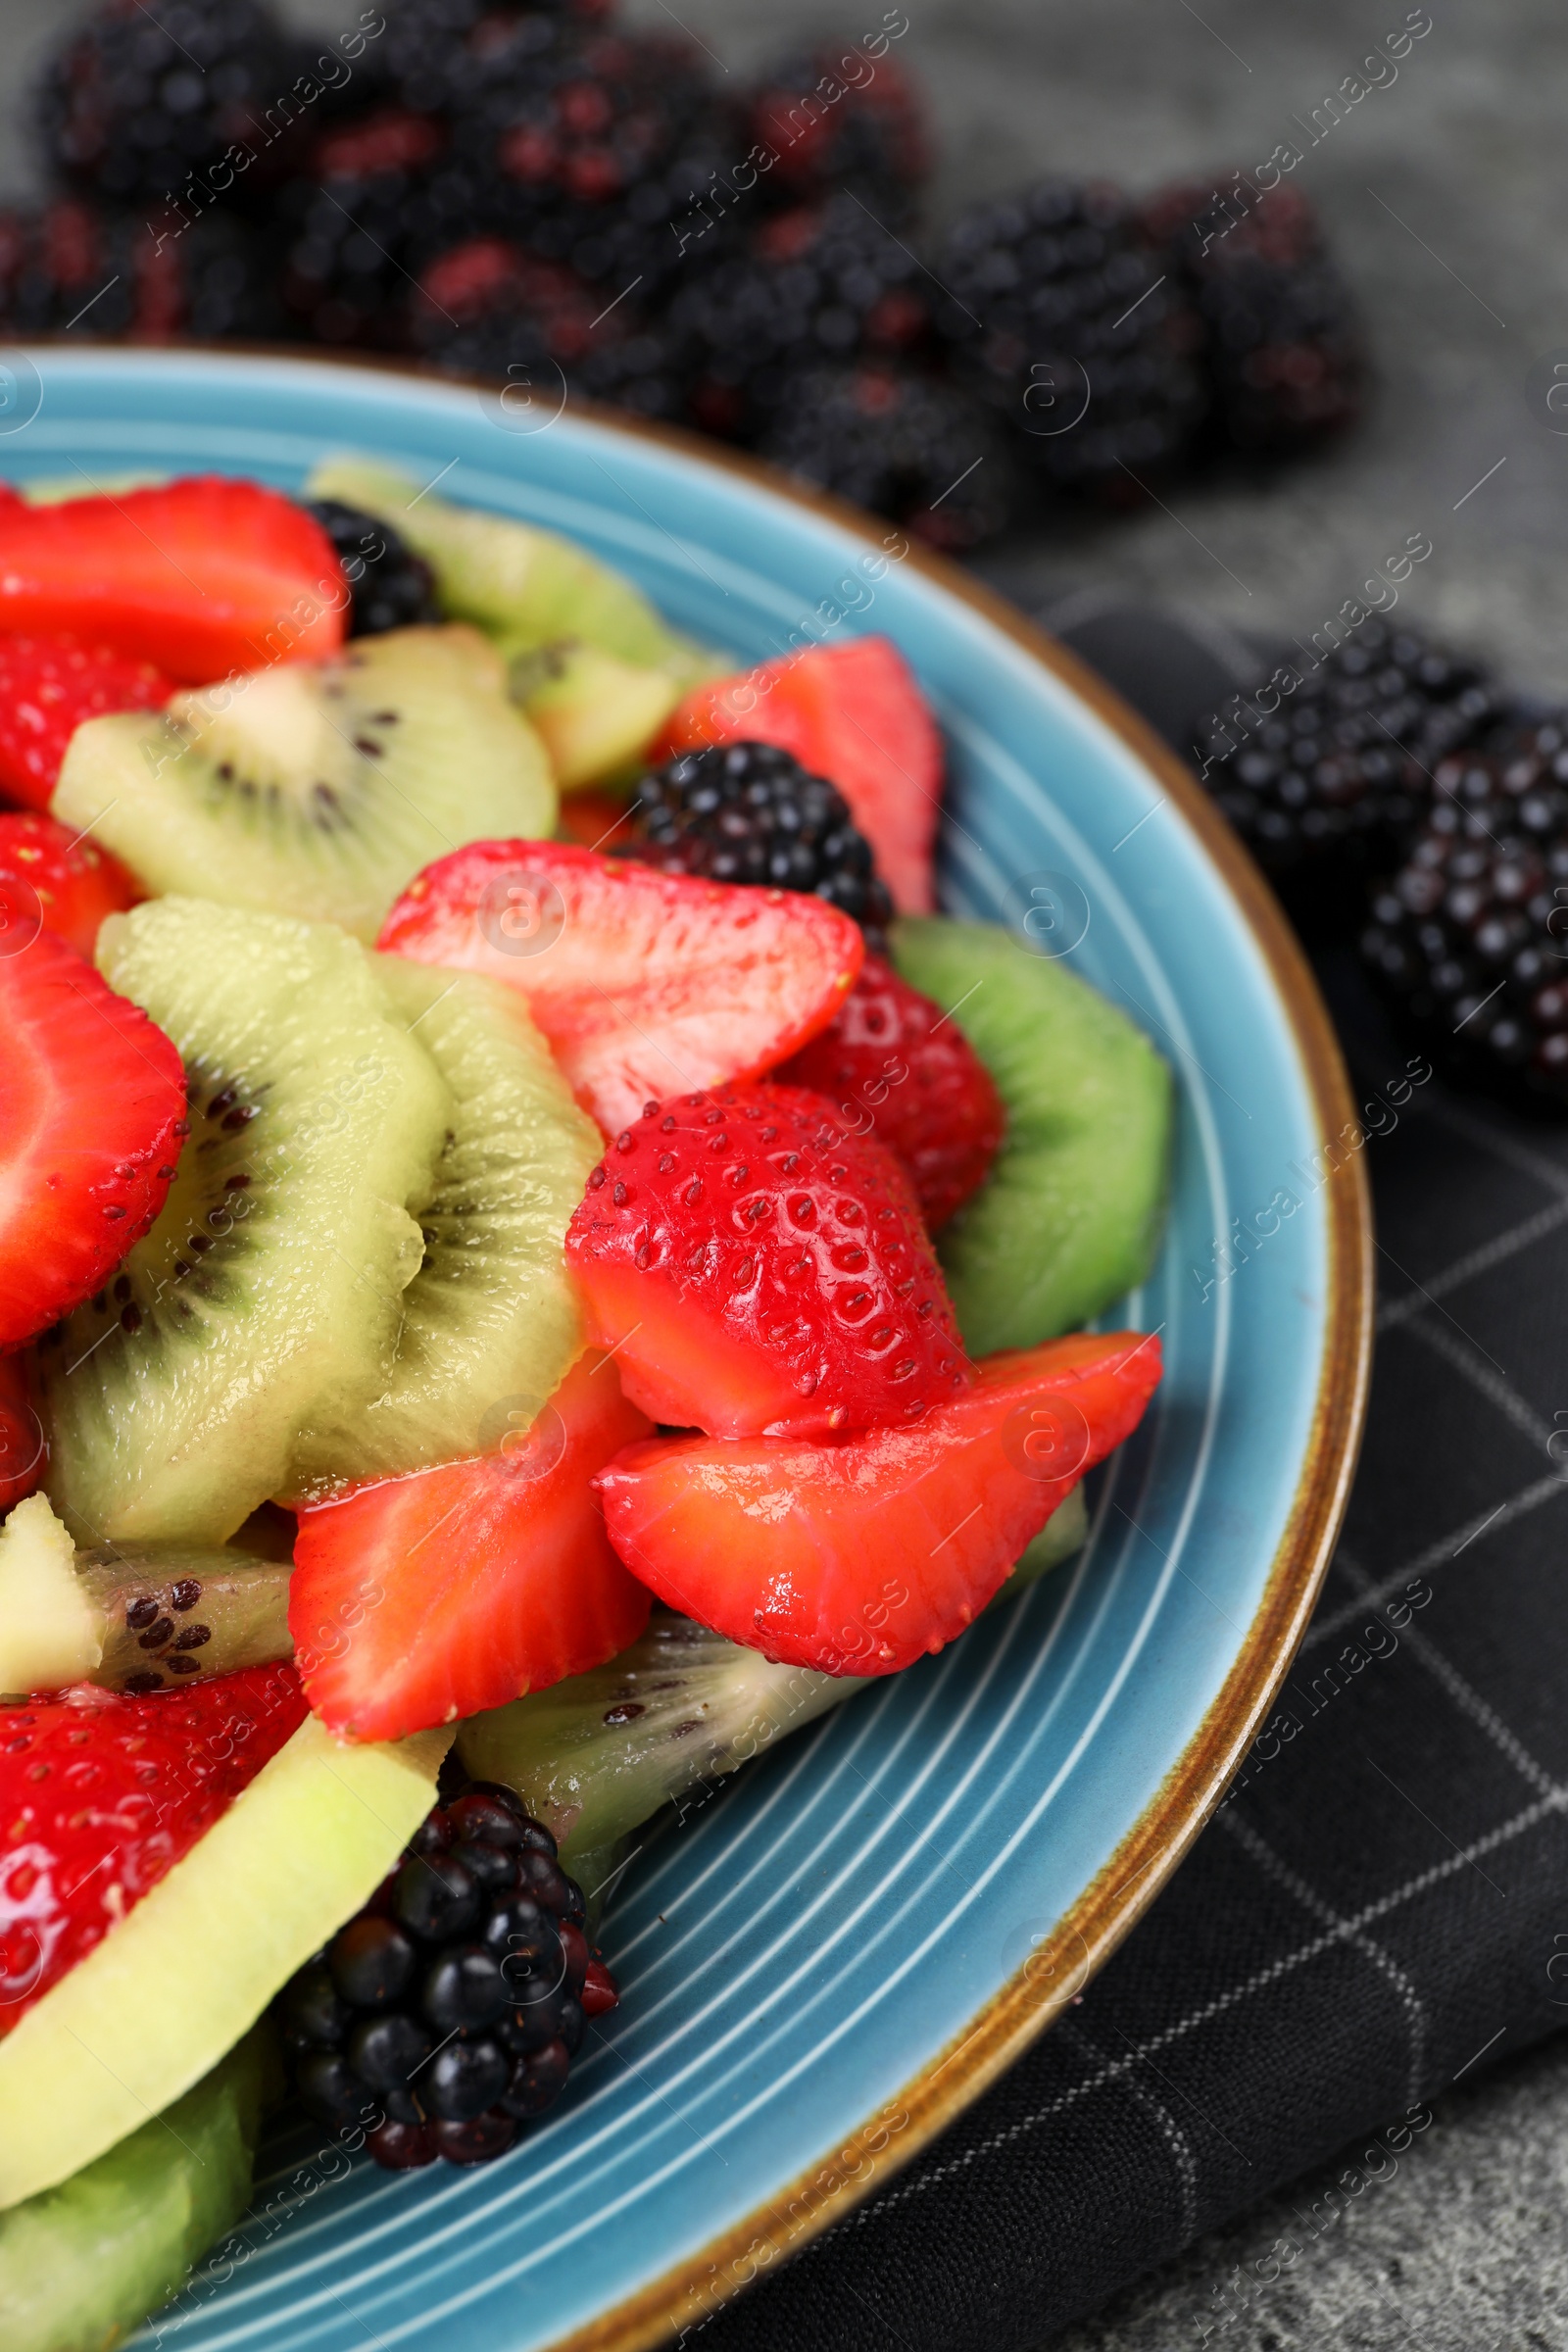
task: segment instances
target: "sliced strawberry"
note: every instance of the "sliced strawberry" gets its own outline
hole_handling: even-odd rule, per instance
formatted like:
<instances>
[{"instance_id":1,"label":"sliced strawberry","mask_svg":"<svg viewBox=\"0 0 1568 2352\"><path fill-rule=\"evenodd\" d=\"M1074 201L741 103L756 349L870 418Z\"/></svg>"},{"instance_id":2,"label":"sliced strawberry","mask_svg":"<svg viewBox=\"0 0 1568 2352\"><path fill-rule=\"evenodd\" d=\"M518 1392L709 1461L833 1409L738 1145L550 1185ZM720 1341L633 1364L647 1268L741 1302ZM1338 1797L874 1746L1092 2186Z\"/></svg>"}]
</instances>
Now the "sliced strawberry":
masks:
<instances>
[{"instance_id":1,"label":"sliced strawberry","mask_svg":"<svg viewBox=\"0 0 1568 2352\"><path fill-rule=\"evenodd\" d=\"M0 1356L0 1514L36 1490L41 1482L47 1459L42 1424L31 1403L24 1361L19 1355Z\"/></svg>"},{"instance_id":2,"label":"sliced strawberry","mask_svg":"<svg viewBox=\"0 0 1568 2352\"><path fill-rule=\"evenodd\" d=\"M680 704L650 758L656 765L683 751L708 743L745 739L773 743L793 753L810 772L828 778L844 795L901 912L927 912L934 908L932 859L943 787L943 753L934 719L908 667L888 638L870 636L792 655L733 677L699 686Z\"/></svg>"},{"instance_id":3,"label":"sliced strawberry","mask_svg":"<svg viewBox=\"0 0 1568 2352\"><path fill-rule=\"evenodd\" d=\"M1160 1374L1158 1340L1124 1334L1073 1336L987 1361L972 1389L909 1428L878 1430L827 1446L765 1439L724 1443L702 1437L656 1440L631 1446L596 1479L613 1547L662 1599L715 1631L778 1660L836 1674L874 1675L896 1672L960 1634L996 1592L1022 1550L1086 1471L1135 1428Z\"/></svg>"},{"instance_id":4,"label":"sliced strawberry","mask_svg":"<svg viewBox=\"0 0 1568 2352\"><path fill-rule=\"evenodd\" d=\"M275 1664L224 1676L177 1693L131 1699L83 1687L78 1694L0 1709L0 2034L5 2033L105 1936L192 1847L298 1727L307 1710L296 1672Z\"/></svg>"},{"instance_id":5,"label":"sliced strawberry","mask_svg":"<svg viewBox=\"0 0 1568 2352\"><path fill-rule=\"evenodd\" d=\"M961 1390L970 1378L939 1267L902 1169L882 1145L845 1131L823 1099L805 1090L756 1082L649 1104L596 1167L566 1234L566 1256L586 1298L592 1336L614 1350L627 1394L658 1421L732 1438L765 1434L811 1437L914 1419Z\"/></svg>"},{"instance_id":6,"label":"sliced strawberry","mask_svg":"<svg viewBox=\"0 0 1568 2352\"><path fill-rule=\"evenodd\" d=\"M851 1131L871 1133L900 1158L913 1184L928 1229L937 1230L983 1182L1001 1146L1006 1118L995 1082L961 1032L938 1004L909 986L883 959L867 954L858 981L831 1024L775 1074L781 1082L812 1089L828 1097Z\"/></svg>"},{"instance_id":7,"label":"sliced strawberry","mask_svg":"<svg viewBox=\"0 0 1568 2352\"><path fill-rule=\"evenodd\" d=\"M755 1074L794 1053L830 1020L858 975L863 953L861 935L849 918L817 898L666 875L573 845L514 841L474 843L430 865L416 879L385 919L378 945L416 960L482 971L520 989L581 1102L608 1135L625 1127L649 1101Z\"/></svg>"},{"instance_id":8,"label":"sliced strawberry","mask_svg":"<svg viewBox=\"0 0 1568 2352\"><path fill-rule=\"evenodd\" d=\"M133 906L147 896L124 865L91 841L77 836L49 816L30 811L0 811L0 932L14 935L36 920L90 960L100 923L107 914Z\"/></svg>"},{"instance_id":9,"label":"sliced strawberry","mask_svg":"<svg viewBox=\"0 0 1568 2352\"><path fill-rule=\"evenodd\" d=\"M38 632L79 630L119 653L155 663L179 683L200 684L283 660L319 660L343 643L347 598L341 566L321 523L283 495L254 482L206 475L112 496L91 496L7 512L0 549L0 629Z\"/></svg>"},{"instance_id":10,"label":"sliced strawberry","mask_svg":"<svg viewBox=\"0 0 1568 2352\"><path fill-rule=\"evenodd\" d=\"M47 809L70 740L77 725L92 717L121 711L162 709L175 690L173 681L151 663L68 634L49 635L0 634L0 794L39 811ZM9 550L9 528L0 555Z\"/></svg>"},{"instance_id":11,"label":"sliced strawberry","mask_svg":"<svg viewBox=\"0 0 1568 2352\"><path fill-rule=\"evenodd\" d=\"M613 1364L594 1354L580 1360L525 1434L497 1452L362 1488L300 1514L288 1616L312 1706L337 1734L363 1740L388 1740L482 1711L601 1664L639 1637L651 1606L646 1590L629 1576L610 1548L590 1481L595 1472L651 1425L622 1396Z\"/></svg>"},{"instance_id":12,"label":"sliced strawberry","mask_svg":"<svg viewBox=\"0 0 1568 2352\"><path fill-rule=\"evenodd\" d=\"M0 926L0 1349L18 1347L96 1292L157 1216L172 1178L185 1127L185 1080L178 1051L140 1008L117 995L79 956L28 915L8 930Z\"/></svg>"}]
</instances>

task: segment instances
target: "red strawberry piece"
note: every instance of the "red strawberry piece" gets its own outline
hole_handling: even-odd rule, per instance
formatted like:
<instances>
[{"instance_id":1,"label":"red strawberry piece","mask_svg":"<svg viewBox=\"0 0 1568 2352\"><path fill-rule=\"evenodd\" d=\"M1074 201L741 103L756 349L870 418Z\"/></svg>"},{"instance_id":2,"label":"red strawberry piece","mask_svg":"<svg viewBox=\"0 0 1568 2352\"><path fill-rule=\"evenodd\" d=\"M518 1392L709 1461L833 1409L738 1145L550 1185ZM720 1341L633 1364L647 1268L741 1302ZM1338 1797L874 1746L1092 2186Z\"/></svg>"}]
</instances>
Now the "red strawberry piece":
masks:
<instances>
[{"instance_id":1,"label":"red strawberry piece","mask_svg":"<svg viewBox=\"0 0 1568 2352\"><path fill-rule=\"evenodd\" d=\"M301 1513L289 1601L290 1628L312 1706L335 1733L362 1740L387 1740L473 1714L601 1664L638 1639L651 1607L647 1591L624 1570L608 1544L591 1478L617 1450L648 1432L649 1422L622 1395L612 1363L592 1355L581 1358L526 1432L491 1453L364 1487Z\"/></svg>"},{"instance_id":2,"label":"red strawberry piece","mask_svg":"<svg viewBox=\"0 0 1568 2352\"><path fill-rule=\"evenodd\" d=\"M0 929L15 934L35 919L90 960L99 926L106 914L132 906L147 895L124 866L91 841L75 835L50 817L30 810L0 813Z\"/></svg>"},{"instance_id":3,"label":"red strawberry piece","mask_svg":"<svg viewBox=\"0 0 1568 2352\"><path fill-rule=\"evenodd\" d=\"M307 1710L296 1672L276 1664L223 1676L184 1692L122 1698L82 1686L78 1693L0 1709L0 2034L8 2032L186 1854L299 1726Z\"/></svg>"},{"instance_id":4,"label":"red strawberry piece","mask_svg":"<svg viewBox=\"0 0 1568 2352\"><path fill-rule=\"evenodd\" d=\"M0 628L37 633L78 629L122 654L155 663L180 683L199 684L282 660L324 659L343 643L347 595L341 565L319 521L284 496L254 482L204 475L158 487L8 511L0 547Z\"/></svg>"},{"instance_id":5,"label":"red strawberry piece","mask_svg":"<svg viewBox=\"0 0 1568 2352\"><path fill-rule=\"evenodd\" d=\"M614 1348L626 1393L656 1420L733 1439L765 1433L811 1438L914 1419L961 1391L970 1377L939 1268L903 1171L880 1143L847 1132L819 1095L763 1082L650 1103L595 1168L566 1234L566 1259L579 1280L597 1344Z\"/></svg>"},{"instance_id":6,"label":"red strawberry piece","mask_svg":"<svg viewBox=\"0 0 1568 2352\"><path fill-rule=\"evenodd\" d=\"M30 916L5 928L6 902L0 897L0 1350L19 1347L99 1290L157 1215L172 1179L185 1127L185 1078L177 1050L139 1007L113 993L93 967Z\"/></svg>"},{"instance_id":7,"label":"red strawberry piece","mask_svg":"<svg viewBox=\"0 0 1568 2352\"><path fill-rule=\"evenodd\" d=\"M513 841L476 843L431 864L417 877L387 916L378 945L417 960L483 971L519 989L581 1102L608 1135L619 1131L655 1099L753 1075L793 1054L830 1020L858 974L864 945L855 922L817 898L665 874L568 844Z\"/></svg>"},{"instance_id":8,"label":"red strawberry piece","mask_svg":"<svg viewBox=\"0 0 1568 2352\"><path fill-rule=\"evenodd\" d=\"M589 1960L581 1992L578 1997L586 2017L595 2017L607 2014L618 2005L619 1991L616 1982L605 1962L596 1953Z\"/></svg>"},{"instance_id":9,"label":"red strawberry piece","mask_svg":"<svg viewBox=\"0 0 1568 2352\"><path fill-rule=\"evenodd\" d=\"M1160 1374L1158 1340L1083 1334L987 1360L970 1390L908 1428L875 1430L830 1446L762 1438L723 1444L701 1436L633 1445L597 1479L612 1541L625 1562L666 1602L727 1637L776 1659L836 1674L876 1675L898 1671L960 1634L1000 1586L1024 1547L1086 1471L1135 1428Z\"/></svg>"},{"instance_id":10,"label":"red strawberry piece","mask_svg":"<svg viewBox=\"0 0 1568 2352\"><path fill-rule=\"evenodd\" d=\"M163 708L175 690L172 680L150 662L67 634L47 635L0 634L0 793L31 808L46 811L71 736L83 720L108 713ZM9 527L0 554L9 549Z\"/></svg>"},{"instance_id":11,"label":"red strawberry piece","mask_svg":"<svg viewBox=\"0 0 1568 2352\"><path fill-rule=\"evenodd\" d=\"M0 1356L0 1514L34 1491L41 1483L47 1457L42 1424L31 1403L24 1361L19 1355Z\"/></svg>"},{"instance_id":12,"label":"red strawberry piece","mask_svg":"<svg viewBox=\"0 0 1568 2352\"><path fill-rule=\"evenodd\" d=\"M934 908L932 859L943 787L943 753L936 725L911 672L888 638L869 636L786 657L742 674L699 686L678 706L650 760L654 765L700 745L745 739L772 743L792 752L810 772L828 778L844 796L901 912L926 912Z\"/></svg>"},{"instance_id":13,"label":"red strawberry piece","mask_svg":"<svg viewBox=\"0 0 1568 2352\"><path fill-rule=\"evenodd\" d=\"M779 1081L815 1090L829 1098L846 1125L855 1131L871 1133L897 1155L911 1179L928 1229L935 1231L976 1190L989 1171L1003 1139L1006 1117L994 1080L959 1029L938 1004L909 986L880 957L867 954L858 982L831 1024L777 1072Z\"/></svg>"}]
</instances>

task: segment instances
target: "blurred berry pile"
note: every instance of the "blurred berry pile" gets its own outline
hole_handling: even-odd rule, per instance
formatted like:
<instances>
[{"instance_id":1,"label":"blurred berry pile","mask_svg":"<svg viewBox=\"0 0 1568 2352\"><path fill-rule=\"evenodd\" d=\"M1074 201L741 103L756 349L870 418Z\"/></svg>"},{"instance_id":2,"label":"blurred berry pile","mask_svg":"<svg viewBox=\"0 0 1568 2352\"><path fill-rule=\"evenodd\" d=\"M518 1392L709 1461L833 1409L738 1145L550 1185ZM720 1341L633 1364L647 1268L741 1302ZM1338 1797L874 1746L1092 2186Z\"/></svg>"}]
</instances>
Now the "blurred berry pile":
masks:
<instances>
[{"instance_id":1,"label":"blurred berry pile","mask_svg":"<svg viewBox=\"0 0 1568 2352\"><path fill-rule=\"evenodd\" d=\"M1341 429L1357 414L1365 368L1355 314L1309 206L1288 182L1265 194L1236 173L1134 202L1107 184L1050 179L968 211L943 238L926 239L919 211L931 141L893 31L789 53L744 89L690 42L613 22L613 0L384 0L337 38L300 42L257 0L107 0L47 63L35 109L51 194L40 207L0 214L0 331L90 338L296 340L416 357L455 373L504 379L546 408L566 391L733 439L953 550L968 549L1055 497L1135 505L1178 470L1227 449L1288 456Z\"/></svg>"}]
</instances>

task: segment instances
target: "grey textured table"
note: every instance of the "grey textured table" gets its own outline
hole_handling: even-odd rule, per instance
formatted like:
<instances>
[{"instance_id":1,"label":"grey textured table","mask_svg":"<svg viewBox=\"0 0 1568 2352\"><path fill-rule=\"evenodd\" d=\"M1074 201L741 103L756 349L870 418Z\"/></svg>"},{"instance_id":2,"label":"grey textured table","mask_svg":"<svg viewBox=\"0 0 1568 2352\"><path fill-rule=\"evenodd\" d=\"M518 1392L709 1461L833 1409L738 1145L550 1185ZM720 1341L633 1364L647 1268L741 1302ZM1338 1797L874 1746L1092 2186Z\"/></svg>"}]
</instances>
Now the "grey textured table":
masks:
<instances>
[{"instance_id":1,"label":"grey textured table","mask_svg":"<svg viewBox=\"0 0 1568 2352\"><path fill-rule=\"evenodd\" d=\"M1314 114L1378 40L1406 23L1405 0L904 0L911 27L900 51L926 83L941 134L939 213L1049 168L1112 176L1132 186L1266 159L1282 139L1305 150L1296 180L1324 210L1374 325L1381 386L1367 426L1335 457L1267 483L1216 482L1134 517L1021 536L988 555L982 568L1024 607L1039 611L1085 587L1161 596L1247 628L1307 636L1412 532L1426 532L1435 551L1408 590L1411 610L1491 653L1523 683L1568 696L1568 569L1559 547L1568 518L1568 439L1549 432L1529 401L1532 365L1568 347L1568 151L1559 122L1568 77L1568 17L1559 0L1475 0L1464 15L1434 0L1431 24L1388 82L1312 139ZM1448 2094L1433 2131L1336 2223L1311 2179L1164 2268L1056 2343L1055 2352L1151 2352L1221 2339L1236 2352L1322 2346L1457 2352L1568 2345L1568 2047L1545 2050ZM736 71L778 45L781 25L863 32L882 19L868 1L680 0L679 20ZM0 137L0 190L27 184L24 77L40 42L72 13L56 0L0 0L0 101L14 110ZM296 21L326 25L355 12L295 0ZM628 14L667 24L665 0L630 0ZM1269 2249L1284 2238L1304 2249L1283 2272Z\"/></svg>"}]
</instances>

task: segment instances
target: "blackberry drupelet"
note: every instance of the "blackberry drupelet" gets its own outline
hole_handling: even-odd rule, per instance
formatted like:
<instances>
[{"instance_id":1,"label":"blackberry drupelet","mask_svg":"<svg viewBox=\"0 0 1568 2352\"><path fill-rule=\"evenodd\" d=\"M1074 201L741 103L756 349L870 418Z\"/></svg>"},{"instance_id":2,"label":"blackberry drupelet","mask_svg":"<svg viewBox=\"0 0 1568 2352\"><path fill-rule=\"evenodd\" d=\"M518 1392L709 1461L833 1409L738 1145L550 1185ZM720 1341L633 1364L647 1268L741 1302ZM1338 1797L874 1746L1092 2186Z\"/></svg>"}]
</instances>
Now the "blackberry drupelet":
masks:
<instances>
[{"instance_id":1,"label":"blackberry drupelet","mask_svg":"<svg viewBox=\"0 0 1568 2352\"><path fill-rule=\"evenodd\" d=\"M342 564L351 594L349 636L365 636L441 620L430 567L389 523L336 500L308 501L309 510L322 523Z\"/></svg>"},{"instance_id":2,"label":"blackberry drupelet","mask_svg":"<svg viewBox=\"0 0 1568 2352\"><path fill-rule=\"evenodd\" d=\"M642 779L622 854L666 871L820 896L860 924L870 945L882 951L893 910L891 898L876 871L870 846L855 825L846 802L831 782L808 773L791 754L770 744L741 741L686 753Z\"/></svg>"},{"instance_id":3,"label":"blackberry drupelet","mask_svg":"<svg viewBox=\"0 0 1568 2352\"><path fill-rule=\"evenodd\" d=\"M1568 1111L1568 716L1528 728L1494 751L1461 753L1440 763L1428 818L1399 873L1375 895L1360 953L1375 981L1404 1014L1433 1060L1454 1077L1537 1110Z\"/></svg>"},{"instance_id":4,"label":"blackberry drupelet","mask_svg":"<svg viewBox=\"0 0 1568 2352\"><path fill-rule=\"evenodd\" d=\"M1398 863L1431 800L1433 772L1446 754L1474 740L1497 712L1494 691L1483 668L1404 626L1373 615L1311 669L1292 660L1270 681L1271 709L1236 697L1237 713L1219 713L1195 742L1195 758L1207 789L1298 913L1334 919L1344 916L1361 877Z\"/></svg>"},{"instance_id":5,"label":"blackberry drupelet","mask_svg":"<svg viewBox=\"0 0 1568 2352\"><path fill-rule=\"evenodd\" d=\"M1365 345L1354 300L1330 254L1318 215L1298 188L1282 185L1258 198L1240 184L1226 197L1201 182L1161 191L1143 208L1143 226L1172 272L1187 288L1203 327L1203 358L1212 392L1214 424L1222 437L1241 451L1285 454L1306 448L1350 425L1361 410L1367 373Z\"/></svg>"},{"instance_id":6,"label":"blackberry drupelet","mask_svg":"<svg viewBox=\"0 0 1568 2352\"><path fill-rule=\"evenodd\" d=\"M757 444L760 453L807 480L887 515L945 553L967 550L996 535L1015 516L1023 486L1011 445L994 414L967 389L882 362L842 368L810 368L784 379L772 422Z\"/></svg>"},{"instance_id":7,"label":"blackberry drupelet","mask_svg":"<svg viewBox=\"0 0 1568 2352\"><path fill-rule=\"evenodd\" d=\"M760 76L747 106L751 136L757 147L774 159L758 184L761 192L790 201L819 199L846 187L858 190L879 208L903 219L930 168L931 136L917 88L891 57L858 60L853 80L840 70L849 57L839 44L826 43L777 59Z\"/></svg>"},{"instance_id":8,"label":"blackberry drupelet","mask_svg":"<svg viewBox=\"0 0 1568 2352\"><path fill-rule=\"evenodd\" d=\"M271 11L257 0L169 0L152 13L132 0L107 0L49 59L37 91L37 114L47 161L66 182L122 204L177 196L192 172L200 172L236 144L254 159L233 181L239 194L263 180L287 142L277 106L294 81L289 45Z\"/></svg>"},{"instance_id":9,"label":"blackberry drupelet","mask_svg":"<svg viewBox=\"0 0 1568 2352\"><path fill-rule=\"evenodd\" d=\"M102 209L74 196L38 208L0 213L0 326L20 332L67 333L85 341L109 336L159 344L182 336L270 338L280 333L282 321L263 238L248 222L215 210L176 229L148 223L141 212Z\"/></svg>"},{"instance_id":10,"label":"blackberry drupelet","mask_svg":"<svg viewBox=\"0 0 1568 2352\"><path fill-rule=\"evenodd\" d=\"M1125 198L1110 185L1053 178L1039 182L1012 198L977 205L958 220L946 245L939 271L950 298L937 309L941 330L953 346L955 368L1000 410L1018 434L1018 446L1050 486L1123 507L1142 502L1149 477L1166 475L1188 453L1208 402L1196 358L1200 330L1190 307L1140 239Z\"/></svg>"},{"instance_id":11,"label":"blackberry drupelet","mask_svg":"<svg viewBox=\"0 0 1568 2352\"><path fill-rule=\"evenodd\" d=\"M563 2088L587 2017L613 2007L618 1996L609 1973L587 1948L582 1892L558 1865L554 1839L511 1791L491 1784L466 1783L423 1823L384 1886L284 1988L276 2004L295 2087L309 2115L327 2130L363 2129L370 2155L387 2170L410 2170L443 2156L457 2164L484 2162L507 2151L527 2120L546 2111Z\"/></svg>"}]
</instances>

